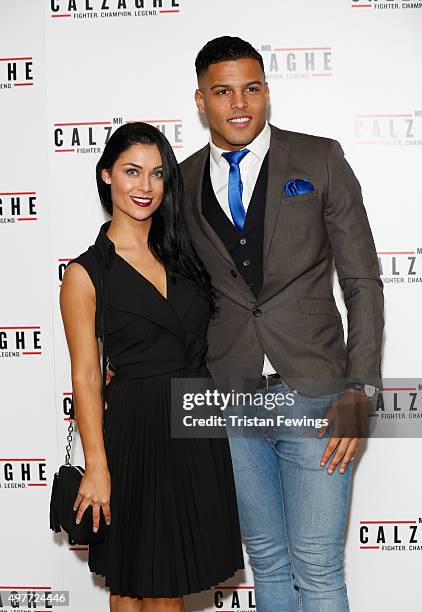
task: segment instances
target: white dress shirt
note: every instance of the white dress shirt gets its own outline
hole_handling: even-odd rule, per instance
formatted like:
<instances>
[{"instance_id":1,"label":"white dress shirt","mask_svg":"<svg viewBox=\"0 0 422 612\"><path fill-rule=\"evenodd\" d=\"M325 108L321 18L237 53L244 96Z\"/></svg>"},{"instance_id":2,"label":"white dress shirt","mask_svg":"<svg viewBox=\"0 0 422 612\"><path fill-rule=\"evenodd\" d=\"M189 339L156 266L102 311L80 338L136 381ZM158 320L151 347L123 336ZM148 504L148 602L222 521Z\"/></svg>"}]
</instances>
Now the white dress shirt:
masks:
<instances>
[{"instance_id":1,"label":"white dress shirt","mask_svg":"<svg viewBox=\"0 0 422 612\"><path fill-rule=\"evenodd\" d=\"M270 147L271 130L267 121L265 126L258 136L246 147L250 151L241 161L239 166L243 187L242 202L246 212L248 208L259 173L264 159ZM229 162L222 155L226 150L219 148L210 139L210 171L211 181L214 192L221 207L233 224L228 198Z\"/></svg>"},{"instance_id":2,"label":"white dress shirt","mask_svg":"<svg viewBox=\"0 0 422 612\"><path fill-rule=\"evenodd\" d=\"M243 187L242 198L242 202L246 212L248 208L263 161L270 147L271 130L267 121L264 128L252 142L245 147L250 151L240 162L239 166ZM233 223L228 199L229 163L222 155L226 150L217 147L210 138L210 174L212 186L218 202L230 221ZM266 355L264 355L263 374L271 374L276 372Z\"/></svg>"}]
</instances>

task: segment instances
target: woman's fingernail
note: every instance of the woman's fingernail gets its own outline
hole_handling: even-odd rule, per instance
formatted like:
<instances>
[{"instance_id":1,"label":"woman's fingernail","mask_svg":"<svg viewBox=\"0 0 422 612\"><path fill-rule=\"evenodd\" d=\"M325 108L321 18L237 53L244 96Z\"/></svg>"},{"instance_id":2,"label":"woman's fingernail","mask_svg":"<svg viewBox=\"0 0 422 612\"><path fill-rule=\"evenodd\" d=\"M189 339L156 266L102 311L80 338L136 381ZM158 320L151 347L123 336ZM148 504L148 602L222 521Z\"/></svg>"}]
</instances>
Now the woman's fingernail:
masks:
<instances>
[{"instance_id":1,"label":"woman's fingernail","mask_svg":"<svg viewBox=\"0 0 422 612\"><path fill-rule=\"evenodd\" d=\"M330 474L332 474L333 473L333 469L329 469L328 472Z\"/></svg>"},{"instance_id":2,"label":"woman's fingernail","mask_svg":"<svg viewBox=\"0 0 422 612\"><path fill-rule=\"evenodd\" d=\"M323 466L325 466L325 462L323 461L321 461L320 465Z\"/></svg>"}]
</instances>

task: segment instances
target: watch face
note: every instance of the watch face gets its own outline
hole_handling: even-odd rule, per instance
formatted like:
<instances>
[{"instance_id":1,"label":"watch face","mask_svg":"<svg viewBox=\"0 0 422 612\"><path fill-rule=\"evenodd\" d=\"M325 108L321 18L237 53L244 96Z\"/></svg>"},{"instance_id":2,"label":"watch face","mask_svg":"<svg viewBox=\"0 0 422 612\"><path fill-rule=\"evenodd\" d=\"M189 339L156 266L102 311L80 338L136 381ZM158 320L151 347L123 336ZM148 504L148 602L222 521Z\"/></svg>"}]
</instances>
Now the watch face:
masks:
<instances>
[{"instance_id":1,"label":"watch face","mask_svg":"<svg viewBox=\"0 0 422 612\"><path fill-rule=\"evenodd\" d=\"M376 388L372 385L365 384L364 387L364 393L369 397L373 397L375 394Z\"/></svg>"}]
</instances>

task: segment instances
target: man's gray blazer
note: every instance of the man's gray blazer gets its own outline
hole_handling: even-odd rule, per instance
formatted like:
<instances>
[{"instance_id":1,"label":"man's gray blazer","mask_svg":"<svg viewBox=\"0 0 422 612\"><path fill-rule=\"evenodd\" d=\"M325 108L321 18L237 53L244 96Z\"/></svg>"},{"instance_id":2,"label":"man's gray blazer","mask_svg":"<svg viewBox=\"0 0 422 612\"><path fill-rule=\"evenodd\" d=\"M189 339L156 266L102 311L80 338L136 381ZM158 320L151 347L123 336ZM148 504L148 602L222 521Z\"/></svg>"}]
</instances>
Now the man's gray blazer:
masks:
<instances>
[{"instance_id":1,"label":"man's gray blazer","mask_svg":"<svg viewBox=\"0 0 422 612\"><path fill-rule=\"evenodd\" d=\"M184 185L184 211L190 233L198 253L210 273L217 295L218 314L211 320L208 333L209 345L207 364L217 387L228 392L232 390L254 391L261 376L265 352L279 375L289 384L305 394L314 395L337 388L339 378L382 386L380 369L383 326L383 289L374 242L363 203L360 185L345 158L340 144L336 140L282 130L271 125L271 137L263 241L263 288L256 299L240 274L235 274L236 266L222 241L201 213L201 194L204 169L209 153L209 144L181 163ZM348 339L345 347L342 322L334 300L332 286L333 257L348 313ZM284 192L285 182L293 178L306 178L314 184L314 191L288 198Z\"/></svg>"}]
</instances>

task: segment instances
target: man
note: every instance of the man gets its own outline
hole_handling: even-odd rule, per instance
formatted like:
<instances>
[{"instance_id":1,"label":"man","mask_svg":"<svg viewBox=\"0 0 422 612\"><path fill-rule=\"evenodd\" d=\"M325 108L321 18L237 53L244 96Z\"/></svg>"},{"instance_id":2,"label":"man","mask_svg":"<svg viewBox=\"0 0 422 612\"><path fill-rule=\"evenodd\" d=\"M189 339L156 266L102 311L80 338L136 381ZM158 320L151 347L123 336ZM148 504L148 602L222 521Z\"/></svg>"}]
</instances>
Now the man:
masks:
<instances>
[{"instance_id":1,"label":"man","mask_svg":"<svg viewBox=\"0 0 422 612\"><path fill-rule=\"evenodd\" d=\"M285 427L271 428L251 437L229 432L241 526L254 574L258 612L295 612L299 604L303 612L346 612L349 608L343 574L344 527L349 503L353 458L361 440L363 415L367 412L368 400L381 385L380 362L383 325L383 296L375 247L358 183L337 141L283 130L266 123L269 98L262 57L247 41L226 36L208 42L195 58L198 86L195 96L197 107L207 118L210 130L210 143L181 163L185 187L184 209L191 235L216 288L218 313L209 326L208 366L218 389L293 393L296 410L326 416L335 429L335 435L324 439L328 427L322 428L319 436L292 436ZM345 347L341 321L333 296L331 279L333 256L348 312L348 339ZM338 393L341 379L347 383Z\"/></svg>"}]
</instances>

